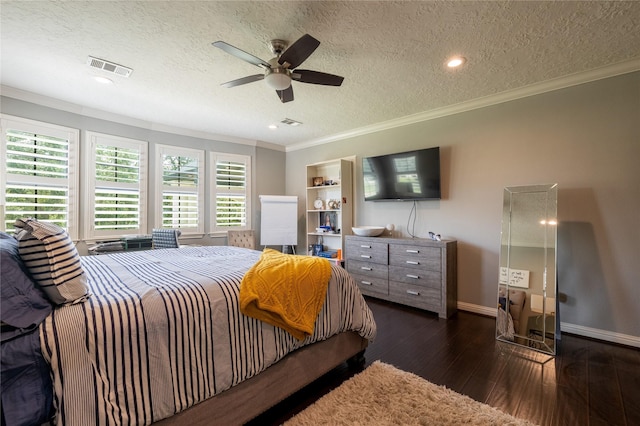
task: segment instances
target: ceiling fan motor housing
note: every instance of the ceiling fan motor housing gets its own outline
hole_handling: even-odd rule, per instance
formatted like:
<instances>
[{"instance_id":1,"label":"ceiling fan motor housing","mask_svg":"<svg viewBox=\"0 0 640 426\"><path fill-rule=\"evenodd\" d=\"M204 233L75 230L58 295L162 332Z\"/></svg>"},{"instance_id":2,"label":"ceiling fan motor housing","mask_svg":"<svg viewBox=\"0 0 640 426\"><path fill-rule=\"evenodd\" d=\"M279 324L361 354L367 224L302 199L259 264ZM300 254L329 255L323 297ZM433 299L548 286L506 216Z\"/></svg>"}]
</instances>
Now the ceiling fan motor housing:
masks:
<instances>
[{"instance_id":1,"label":"ceiling fan motor housing","mask_svg":"<svg viewBox=\"0 0 640 426\"><path fill-rule=\"evenodd\" d=\"M269 42L269 47L272 53L278 57L285 51L289 44L285 41L280 39L274 39Z\"/></svg>"}]
</instances>

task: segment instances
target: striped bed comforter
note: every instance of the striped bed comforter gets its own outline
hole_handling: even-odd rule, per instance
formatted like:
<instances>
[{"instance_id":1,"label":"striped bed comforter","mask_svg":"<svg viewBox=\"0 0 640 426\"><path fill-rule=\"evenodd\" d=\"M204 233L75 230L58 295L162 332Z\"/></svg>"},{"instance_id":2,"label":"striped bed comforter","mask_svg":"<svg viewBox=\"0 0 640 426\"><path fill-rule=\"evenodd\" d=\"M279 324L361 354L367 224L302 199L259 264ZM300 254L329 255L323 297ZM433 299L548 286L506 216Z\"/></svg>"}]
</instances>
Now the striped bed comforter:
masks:
<instances>
[{"instance_id":1,"label":"striped bed comforter","mask_svg":"<svg viewBox=\"0 0 640 426\"><path fill-rule=\"evenodd\" d=\"M376 332L372 314L354 282L342 268L334 266L324 306L316 322L314 334L301 342L283 330L240 314L238 296L240 283L244 274L259 258L260 252L235 247L217 246L156 250L83 257L82 262L87 274L91 296L86 302L57 308L41 325L40 338L44 356L51 365L56 409L56 424L64 425L148 424L170 416L225 390L259 373L297 348L347 330L355 331L365 338L372 340Z\"/></svg>"}]
</instances>

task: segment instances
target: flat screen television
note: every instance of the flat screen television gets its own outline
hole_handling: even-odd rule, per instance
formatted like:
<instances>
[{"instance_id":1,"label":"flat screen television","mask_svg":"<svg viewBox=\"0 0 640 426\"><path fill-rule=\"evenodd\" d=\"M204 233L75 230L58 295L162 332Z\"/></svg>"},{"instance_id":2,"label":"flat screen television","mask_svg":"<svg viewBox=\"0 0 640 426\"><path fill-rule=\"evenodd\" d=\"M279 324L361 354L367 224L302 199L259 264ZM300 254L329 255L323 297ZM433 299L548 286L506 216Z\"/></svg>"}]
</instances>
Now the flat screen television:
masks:
<instances>
[{"instance_id":1,"label":"flat screen television","mask_svg":"<svg viewBox=\"0 0 640 426\"><path fill-rule=\"evenodd\" d=\"M430 148L398 153L363 158L363 184L365 201L407 201L441 199L440 160L439 147Z\"/></svg>"}]
</instances>

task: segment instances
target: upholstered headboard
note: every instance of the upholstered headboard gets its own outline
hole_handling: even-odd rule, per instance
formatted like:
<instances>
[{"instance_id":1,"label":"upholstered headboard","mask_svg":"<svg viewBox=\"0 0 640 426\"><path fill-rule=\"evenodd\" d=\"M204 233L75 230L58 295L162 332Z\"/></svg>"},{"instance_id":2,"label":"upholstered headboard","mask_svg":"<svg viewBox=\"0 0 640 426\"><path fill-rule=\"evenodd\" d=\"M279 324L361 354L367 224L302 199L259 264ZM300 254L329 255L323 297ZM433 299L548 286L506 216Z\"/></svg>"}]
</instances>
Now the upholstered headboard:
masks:
<instances>
[{"instance_id":1,"label":"upholstered headboard","mask_svg":"<svg viewBox=\"0 0 640 426\"><path fill-rule=\"evenodd\" d=\"M255 249L255 238L253 230L244 230L240 231L228 231L228 245L232 246L248 248Z\"/></svg>"}]
</instances>

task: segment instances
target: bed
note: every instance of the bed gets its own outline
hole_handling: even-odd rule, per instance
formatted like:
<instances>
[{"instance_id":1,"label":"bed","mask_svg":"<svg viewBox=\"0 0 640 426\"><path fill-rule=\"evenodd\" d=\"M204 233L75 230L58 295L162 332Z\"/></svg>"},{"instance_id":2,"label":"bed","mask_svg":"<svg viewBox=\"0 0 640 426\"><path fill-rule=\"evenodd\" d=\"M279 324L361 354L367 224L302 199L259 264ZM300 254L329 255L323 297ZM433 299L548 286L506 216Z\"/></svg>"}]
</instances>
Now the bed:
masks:
<instances>
[{"instance_id":1,"label":"bed","mask_svg":"<svg viewBox=\"0 0 640 426\"><path fill-rule=\"evenodd\" d=\"M260 258L262 252L237 247L217 246L154 250L81 257L81 263L87 278L86 284L90 295L86 300L57 307L40 324L39 337L42 354L51 370L56 423L62 425L135 424L243 424L343 362L358 359L377 332L373 317L356 285L343 268L333 265L324 303L312 334L300 341L282 329L242 314L238 306L238 292L243 276Z\"/></svg>"}]
</instances>

